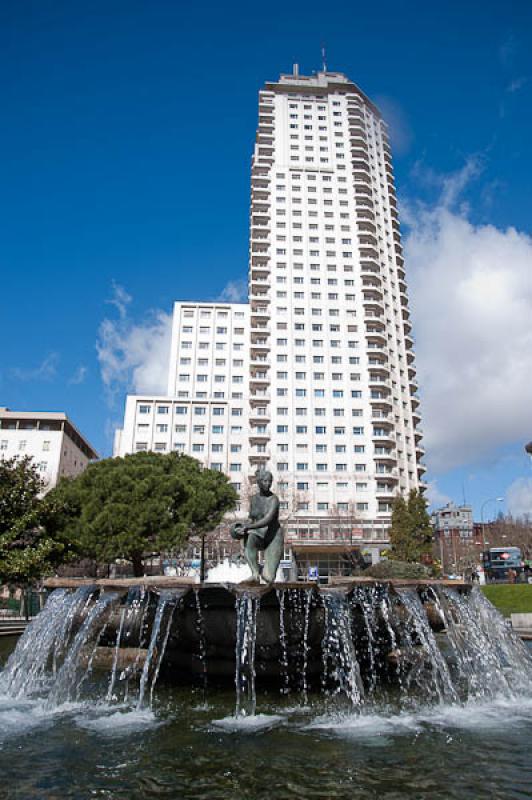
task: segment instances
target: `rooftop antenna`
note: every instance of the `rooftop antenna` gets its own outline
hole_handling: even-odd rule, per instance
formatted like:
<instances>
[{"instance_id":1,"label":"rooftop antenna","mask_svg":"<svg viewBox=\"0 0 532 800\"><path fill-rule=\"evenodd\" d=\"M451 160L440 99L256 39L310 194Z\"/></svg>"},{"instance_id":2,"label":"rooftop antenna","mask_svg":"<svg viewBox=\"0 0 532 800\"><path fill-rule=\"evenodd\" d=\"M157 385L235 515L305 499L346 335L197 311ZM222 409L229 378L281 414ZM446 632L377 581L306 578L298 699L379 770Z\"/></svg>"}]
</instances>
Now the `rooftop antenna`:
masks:
<instances>
[{"instance_id":1,"label":"rooftop antenna","mask_svg":"<svg viewBox=\"0 0 532 800\"><path fill-rule=\"evenodd\" d=\"M326 49L324 44L322 43L321 49L322 61L322 70L323 72L327 72L326 56Z\"/></svg>"},{"instance_id":2,"label":"rooftop antenna","mask_svg":"<svg viewBox=\"0 0 532 800\"><path fill-rule=\"evenodd\" d=\"M294 63L293 66L293 77L298 77L299 75L299 65L298 63Z\"/></svg>"}]
</instances>

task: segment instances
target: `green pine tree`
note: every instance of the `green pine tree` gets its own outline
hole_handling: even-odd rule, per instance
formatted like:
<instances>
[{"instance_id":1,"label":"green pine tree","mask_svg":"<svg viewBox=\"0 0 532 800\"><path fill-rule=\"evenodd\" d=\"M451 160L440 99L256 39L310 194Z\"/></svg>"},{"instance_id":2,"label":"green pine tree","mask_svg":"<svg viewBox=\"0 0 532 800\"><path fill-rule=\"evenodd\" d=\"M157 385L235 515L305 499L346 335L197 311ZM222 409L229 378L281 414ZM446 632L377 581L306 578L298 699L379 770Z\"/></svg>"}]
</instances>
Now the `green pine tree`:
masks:
<instances>
[{"instance_id":1,"label":"green pine tree","mask_svg":"<svg viewBox=\"0 0 532 800\"><path fill-rule=\"evenodd\" d=\"M407 499L401 496L395 498L392 505L392 518L390 532L390 539L392 550L390 555L392 559L405 562L416 563L422 562L424 558L430 555L431 551L433 534L427 507L427 502L419 491L414 489L410 491Z\"/></svg>"}]
</instances>

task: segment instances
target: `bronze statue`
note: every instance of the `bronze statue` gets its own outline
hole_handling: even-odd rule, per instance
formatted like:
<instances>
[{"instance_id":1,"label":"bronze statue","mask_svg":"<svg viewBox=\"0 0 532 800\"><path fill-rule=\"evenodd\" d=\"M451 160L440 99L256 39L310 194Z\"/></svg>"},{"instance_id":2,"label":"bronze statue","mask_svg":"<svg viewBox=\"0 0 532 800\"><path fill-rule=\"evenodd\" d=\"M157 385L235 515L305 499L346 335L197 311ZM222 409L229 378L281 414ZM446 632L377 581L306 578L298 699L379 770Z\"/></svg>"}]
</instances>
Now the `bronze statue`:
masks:
<instances>
[{"instance_id":1,"label":"bronze statue","mask_svg":"<svg viewBox=\"0 0 532 800\"><path fill-rule=\"evenodd\" d=\"M284 551L284 533L279 521L279 499L271 490L273 479L271 472L267 471L259 471L256 476L259 492L253 495L250 502L250 520L243 522L238 522L233 525L231 535L236 539L244 539L246 560L252 572L252 580L258 582L273 583ZM258 559L260 551L264 551L264 569L261 577Z\"/></svg>"}]
</instances>

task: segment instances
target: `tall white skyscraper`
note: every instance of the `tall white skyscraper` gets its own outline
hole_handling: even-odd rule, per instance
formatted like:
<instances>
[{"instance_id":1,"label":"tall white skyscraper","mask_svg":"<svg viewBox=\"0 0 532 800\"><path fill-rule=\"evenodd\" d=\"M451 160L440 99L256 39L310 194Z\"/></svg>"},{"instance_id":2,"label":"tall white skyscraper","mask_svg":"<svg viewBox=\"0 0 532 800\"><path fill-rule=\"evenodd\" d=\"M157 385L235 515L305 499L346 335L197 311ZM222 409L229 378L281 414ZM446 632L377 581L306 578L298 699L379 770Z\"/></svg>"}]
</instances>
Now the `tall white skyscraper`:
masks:
<instances>
[{"instance_id":1,"label":"tall white skyscraper","mask_svg":"<svg viewBox=\"0 0 532 800\"><path fill-rule=\"evenodd\" d=\"M419 487L423 473L416 376L405 272L389 143L384 121L375 105L344 74L328 72L303 77L295 70L259 91L259 120L252 162L250 226L249 305L175 303L167 396L162 398L128 397L124 430L117 435L116 455L141 449L178 450L200 458L206 464L226 471L240 490L259 465L273 470L292 539L321 537L326 526L342 519L366 541L384 540L394 495ZM169 423L145 417L160 414L169 414Z\"/></svg>"},{"instance_id":2,"label":"tall white skyscraper","mask_svg":"<svg viewBox=\"0 0 532 800\"><path fill-rule=\"evenodd\" d=\"M377 108L344 74L324 72L304 78L295 67L293 75L282 75L278 83L267 83L259 94L259 121L252 165L250 260L250 364L251 438L258 410L270 420L268 435L250 439L267 445L265 460L287 483L300 512L322 515L334 510L344 512L353 504L358 518L369 520L388 519L394 494L418 487L422 470L417 391L408 299L390 151L386 127Z\"/></svg>"}]
</instances>

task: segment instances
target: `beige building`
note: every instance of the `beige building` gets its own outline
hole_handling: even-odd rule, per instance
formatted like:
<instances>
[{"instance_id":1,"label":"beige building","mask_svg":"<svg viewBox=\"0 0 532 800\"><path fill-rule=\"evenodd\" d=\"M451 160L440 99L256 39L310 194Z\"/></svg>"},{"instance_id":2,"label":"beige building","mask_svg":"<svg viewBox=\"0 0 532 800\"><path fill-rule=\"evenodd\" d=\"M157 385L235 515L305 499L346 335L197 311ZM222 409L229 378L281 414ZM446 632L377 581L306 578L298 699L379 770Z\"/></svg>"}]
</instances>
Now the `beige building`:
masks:
<instances>
[{"instance_id":1,"label":"beige building","mask_svg":"<svg viewBox=\"0 0 532 800\"><path fill-rule=\"evenodd\" d=\"M6 458L31 456L44 482L43 494L53 488L61 477L75 477L83 471L90 461L98 459L98 454L68 418L66 414L59 412L25 412L13 411L6 408L0 408L0 458Z\"/></svg>"}]
</instances>

